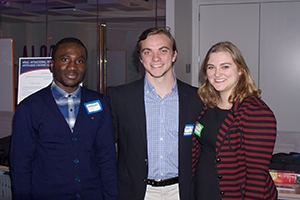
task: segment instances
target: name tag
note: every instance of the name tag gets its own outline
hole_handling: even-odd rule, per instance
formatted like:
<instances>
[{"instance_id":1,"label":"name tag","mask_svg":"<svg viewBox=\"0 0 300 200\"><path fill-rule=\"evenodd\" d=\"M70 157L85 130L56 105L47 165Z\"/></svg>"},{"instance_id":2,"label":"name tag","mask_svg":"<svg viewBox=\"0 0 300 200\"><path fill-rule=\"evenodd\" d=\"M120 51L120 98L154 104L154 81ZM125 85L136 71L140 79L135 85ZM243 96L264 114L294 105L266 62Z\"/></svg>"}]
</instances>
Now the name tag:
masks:
<instances>
[{"instance_id":1,"label":"name tag","mask_svg":"<svg viewBox=\"0 0 300 200\"><path fill-rule=\"evenodd\" d=\"M192 134L193 129L194 125L195 124L186 124L184 130L184 136L191 136Z\"/></svg>"},{"instance_id":2,"label":"name tag","mask_svg":"<svg viewBox=\"0 0 300 200\"><path fill-rule=\"evenodd\" d=\"M195 126L194 134L199 137L201 137L201 133L204 127L200 122L197 122Z\"/></svg>"},{"instance_id":3,"label":"name tag","mask_svg":"<svg viewBox=\"0 0 300 200\"><path fill-rule=\"evenodd\" d=\"M91 114L99 112L103 110L101 102L98 100L94 100L96 101L92 101L85 103L84 104L85 108L88 114Z\"/></svg>"}]
</instances>

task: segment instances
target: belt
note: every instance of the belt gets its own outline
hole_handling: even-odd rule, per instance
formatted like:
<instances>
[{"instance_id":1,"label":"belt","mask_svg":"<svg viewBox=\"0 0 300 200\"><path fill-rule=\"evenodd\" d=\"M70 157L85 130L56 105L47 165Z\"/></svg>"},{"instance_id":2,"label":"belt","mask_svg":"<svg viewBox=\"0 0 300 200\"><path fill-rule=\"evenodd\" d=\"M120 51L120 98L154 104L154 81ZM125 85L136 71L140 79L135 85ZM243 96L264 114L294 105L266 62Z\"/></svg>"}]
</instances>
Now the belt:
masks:
<instances>
[{"instance_id":1,"label":"belt","mask_svg":"<svg viewBox=\"0 0 300 200\"><path fill-rule=\"evenodd\" d=\"M166 179L162 180L155 180L147 179L147 184L152 186L161 187L170 185L175 184L179 182L178 177L176 177L174 178Z\"/></svg>"}]
</instances>

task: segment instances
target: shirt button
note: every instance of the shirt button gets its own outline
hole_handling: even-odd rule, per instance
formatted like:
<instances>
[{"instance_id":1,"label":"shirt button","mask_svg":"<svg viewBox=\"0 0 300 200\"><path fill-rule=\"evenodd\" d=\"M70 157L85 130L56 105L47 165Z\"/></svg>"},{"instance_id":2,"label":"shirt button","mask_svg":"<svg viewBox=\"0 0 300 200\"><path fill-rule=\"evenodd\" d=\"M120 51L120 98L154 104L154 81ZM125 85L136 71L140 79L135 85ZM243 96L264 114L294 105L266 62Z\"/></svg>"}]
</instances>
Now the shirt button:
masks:
<instances>
[{"instance_id":1,"label":"shirt button","mask_svg":"<svg viewBox=\"0 0 300 200\"><path fill-rule=\"evenodd\" d=\"M82 178L79 177L75 178L75 181L79 183L80 181L81 183L81 179Z\"/></svg>"},{"instance_id":2,"label":"shirt button","mask_svg":"<svg viewBox=\"0 0 300 200\"><path fill-rule=\"evenodd\" d=\"M222 175L218 175L218 178L221 179L222 179Z\"/></svg>"},{"instance_id":3,"label":"shirt button","mask_svg":"<svg viewBox=\"0 0 300 200\"><path fill-rule=\"evenodd\" d=\"M77 140L76 136L75 138L74 136L72 139L73 142L76 142Z\"/></svg>"},{"instance_id":4,"label":"shirt button","mask_svg":"<svg viewBox=\"0 0 300 200\"><path fill-rule=\"evenodd\" d=\"M80 194L76 194L76 198L80 199L79 198L81 197Z\"/></svg>"},{"instance_id":5,"label":"shirt button","mask_svg":"<svg viewBox=\"0 0 300 200\"><path fill-rule=\"evenodd\" d=\"M224 191L220 191L220 194L223 195L226 193Z\"/></svg>"},{"instance_id":6,"label":"shirt button","mask_svg":"<svg viewBox=\"0 0 300 200\"><path fill-rule=\"evenodd\" d=\"M74 159L74 163L77 164L79 163L79 159Z\"/></svg>"},{"instance_id":7,"label":"shirt button","mask_svg":"<svg viewBox=\"0 0 300 200\"><path fill-rule=\"evenodd\" d=\"M219 162L222 160L219 158L217 158L216 161Z\"/></svg>"}]
</instances>

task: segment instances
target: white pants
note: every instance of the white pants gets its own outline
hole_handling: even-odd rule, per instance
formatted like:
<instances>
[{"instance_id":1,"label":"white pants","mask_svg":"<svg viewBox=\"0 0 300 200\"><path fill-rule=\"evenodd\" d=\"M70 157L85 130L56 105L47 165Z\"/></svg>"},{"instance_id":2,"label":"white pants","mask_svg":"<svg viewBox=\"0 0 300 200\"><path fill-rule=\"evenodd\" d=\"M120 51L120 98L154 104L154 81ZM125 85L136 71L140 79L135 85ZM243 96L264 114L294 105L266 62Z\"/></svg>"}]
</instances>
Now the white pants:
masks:
<instances>
[{"instance_id":1,"label":"white pants","mask_svg":"<svg viewBox=\"0 0 300 200\"><path fill-rule=\"evenodd\" d=\"M146 190L145 200L180 200L179 195L179 183L171 185L162 187L156 187L149 185L147 185Z\"/></svg>"}]
</instances>

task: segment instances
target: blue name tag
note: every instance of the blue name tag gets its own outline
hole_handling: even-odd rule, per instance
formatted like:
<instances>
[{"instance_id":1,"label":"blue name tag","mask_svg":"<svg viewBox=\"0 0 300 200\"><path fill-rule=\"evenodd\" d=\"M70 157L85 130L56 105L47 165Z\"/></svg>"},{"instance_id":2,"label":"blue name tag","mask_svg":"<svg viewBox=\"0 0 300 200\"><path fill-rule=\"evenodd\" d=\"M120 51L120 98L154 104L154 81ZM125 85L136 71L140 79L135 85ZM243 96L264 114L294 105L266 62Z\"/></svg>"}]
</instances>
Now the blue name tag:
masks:
<instances>
[{"instance_id":1,"label":"blue name tag","mask_svg":"<svg viewBox=\"0 0 300 200\"><path fill-rule=\"evenodd\" d=\"M94 100L96 101L92 101L84 103L84 106L88 114L91 114L99 112L103 110L103 108L101 102L98 100Z\"/></svg>"},{"instance_id":2,"label":"blue name tag","mask_svg":"<svg viewBox=\"0 0 300 200\"><path fill-rule=\"evenodd\" d=\"M184 130L184 136L191 136L192 135L193 127L194 129L194 124L186 124Z\"/></svg>"}]
</instances>

